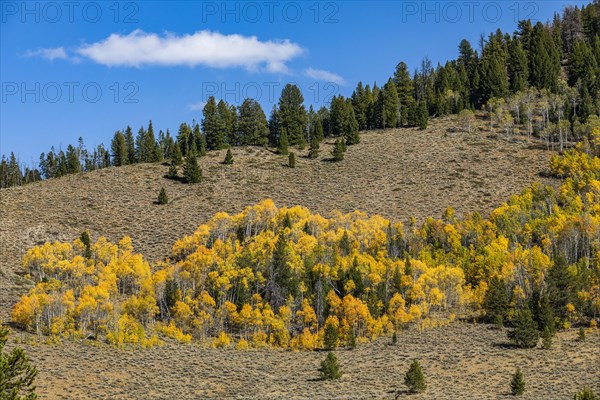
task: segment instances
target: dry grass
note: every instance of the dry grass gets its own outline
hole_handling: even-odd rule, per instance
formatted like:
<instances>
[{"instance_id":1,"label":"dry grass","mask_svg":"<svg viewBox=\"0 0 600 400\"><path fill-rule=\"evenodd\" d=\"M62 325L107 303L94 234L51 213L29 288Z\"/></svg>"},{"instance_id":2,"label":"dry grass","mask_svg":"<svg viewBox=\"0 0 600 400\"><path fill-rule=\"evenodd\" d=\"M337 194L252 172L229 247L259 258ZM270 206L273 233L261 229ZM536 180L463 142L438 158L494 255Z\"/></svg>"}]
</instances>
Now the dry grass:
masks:
<instances>
[{"instance_id":1,"label":"dry grass","mask_svg":"<svg viewBox=\"0 0 600 400\"><path fill-rule=\"evenodd\" d=\"M357 209L405 222L411 215L420 220L428 216L439 217L447 206L454 206L458 215L477 210L484 215L535 180L554 185L555 181L539 177L552 154L520 140L508 142L489 136L486 121L479 120L473 133L451 133L448 128L456 124L452 117L433 120L428 130L402 129L364 133L360 145L349 147L344 162L328 163L331 142L323 145L318 161L302 157L307 151L297 152L296 170L287 167L287 158L259 148L234 148L234 166L221 165L225 152L214 152L199 160L206 180L192 186L163 178L169 166L157 164L112 168L0 191L0 318L6 321L17 298L28 290L31 285L18 275L20 259L27 248L51 240L73 240L84 230L89 229L94 239L101 234L115 241L130 234L136 249L153 261L167 256L175 240L191 232L218 211L236 212L269 196L279 206L302 205L325 215L336 209L347 212ZM388 349L383 340L340 355L347 374L339 383L312 382L322 353L203 351L178 345L132 354L70 342L60 348L43 346L30 349L42 368L40 392L50 398L308 398L394 398L390 391L400 387L401 373L413 356L424 358L434 393L452 398L496 398L507 389L504 381L518 360L551 393L571 393L583 380L569 379L590 361L591 348L585 353L570 345L558 348L573 353L568 364L558 352L524 352L493 347L487 339L497 337L494 331L463 326L451 329L464 336L448 344L422 343L417 335L400 339L408 345ZM172 203L162 206L154 204L161 186L165 187ZM566 364L557 370L547 358ZM473 378L462 378L467 371ZM442 347L446 358L437 352Z\"/></svg>"},{"instance_id":2,"label":"dry grass","mask_svg":"<svg viewBox=\"0 0 600 400\"><path fill-rule=\"evenodd\" d=\"M355 350L336 350L344 375L337 381L319 381L318 365L325 356L324 352L295 352L270 349L239 351L232 349L202 349L197 346L174 343L148 350L127 351L81 342L67 342L56 346L40 345L23 347L41 369L37 389L43 398L58 399L287 399L394 399L397 394L400 398L431 399L509 399L509 381L517 367L522 368L526 381L525 399L569 399L585 385L600 390L599 358L600 334L589 334L586 342L575 342L576 330L558 333L551 350L533 349L525 350L506 347L506 333L483 325L456 323L447 327L422 333L412 330L399 333L397 345L392 346L390 338L381 338L371 343L359 345ZM414 396L408 394L403 383L403 377L413 358L419 358L425 372L428 388L426 394Z\"/></svg>"}]
</instances>

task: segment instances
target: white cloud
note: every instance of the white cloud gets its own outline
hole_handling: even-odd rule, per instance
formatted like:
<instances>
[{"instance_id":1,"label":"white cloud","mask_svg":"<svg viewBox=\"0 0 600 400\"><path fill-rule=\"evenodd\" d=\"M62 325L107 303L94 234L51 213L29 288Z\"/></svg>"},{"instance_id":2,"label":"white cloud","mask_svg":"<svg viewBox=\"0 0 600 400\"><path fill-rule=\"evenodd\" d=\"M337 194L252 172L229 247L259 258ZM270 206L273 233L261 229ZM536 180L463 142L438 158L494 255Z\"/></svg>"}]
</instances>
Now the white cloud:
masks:
<instances>
[{"instance_id":1,"label":"white cloud","mask_svg":"<svg viewBox=\"0 0 600 400\"><path fill-rule=\"evenodd\" d=\"M200 101L200 102L189 104L188 107L190 111L202 111L207 102L205 101Z\"/></svg>"},{"instance_id":2,"label":"white cloud","mask_svg":"<svg viewBox=\"0 0 600 400\"><path fill-rule=\"evenodd\" d=\"M104 40L82 46L75 50L77 54L102 65L135 67L148 66L193 66L202 65L216 68L243 67L250 70L254 70L264 67L271 72L287 72L286 62L302 54L304 50L298 45L287 40L275 41L261 41L254 36L244 36L236 34L226 35L206 30L180 36L172 34L159 35L138 30L126 35L112 34Z\"/></svg>"},{"instance_id":3,"label":"white cloud","mask_svg":"<svg viewBox=\"0 0 600 400\"><path fill-rule=\"evenodd\" d=\"M330 82L338 84L344 84L344 79L339 75L325 70L315 69L311 67L305 71L306 76L317 80Z\"/></svg>"},{"instance_id":4,"label":"white cloud","mask_svg":"<svg viewBox=\"0 0 600 400\"><path fill-rule=\"evenodd\" d=\"M67 59L68 55L63 47L56 48L51 48L32 50L26 52L24 56L31 57L40 57L52 61L56 59Z\"/></svg>"}]
</instances>

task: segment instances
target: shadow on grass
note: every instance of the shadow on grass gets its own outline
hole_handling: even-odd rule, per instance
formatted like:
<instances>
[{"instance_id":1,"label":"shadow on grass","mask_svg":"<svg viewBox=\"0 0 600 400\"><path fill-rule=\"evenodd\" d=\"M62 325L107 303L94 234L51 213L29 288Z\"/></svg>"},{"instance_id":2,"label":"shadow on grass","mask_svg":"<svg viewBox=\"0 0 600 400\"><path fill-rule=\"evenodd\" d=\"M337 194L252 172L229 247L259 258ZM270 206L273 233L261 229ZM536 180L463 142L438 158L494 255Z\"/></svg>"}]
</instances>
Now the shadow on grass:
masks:
<instances>
[{"instance_id":1,"label":"shadow on grass","mask_svg":"<svg viewBox=\"0 0 600 400\"><path fill-rule=\"evenodd\" d=\"M522 349L522 347L510 342L495 342L491 344L494 347L507 350L514 349Z\"/></svg>"}]
</instances>

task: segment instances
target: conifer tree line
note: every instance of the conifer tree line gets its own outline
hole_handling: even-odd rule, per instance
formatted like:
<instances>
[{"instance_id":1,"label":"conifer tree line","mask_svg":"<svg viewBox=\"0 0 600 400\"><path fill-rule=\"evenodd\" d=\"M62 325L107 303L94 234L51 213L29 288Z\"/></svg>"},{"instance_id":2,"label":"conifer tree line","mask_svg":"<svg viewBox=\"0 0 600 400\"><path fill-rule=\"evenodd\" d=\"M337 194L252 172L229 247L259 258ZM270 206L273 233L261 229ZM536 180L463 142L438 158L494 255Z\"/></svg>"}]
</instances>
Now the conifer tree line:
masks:
<instances>
[{"instance_id":1,"label":"conifer tree line","mask_svg":"<svg viewBox=\"0 0 600 400\"><path fill-rule=\"evenodd\" d=\"M238 106L210 97L205 105L201 123L182 123L175 138L168 131L155 134L151 123L134 134L131 127L115 133L109 149L101 145L91 151L86 150L81 137L77 146L69 145L65 151L52 148L47 154L42 153L38 166L23 169L13 153L7 158L3 156L0 166L0 187L7 187L94 169L145 162L154 162L184 156L193 149L200 157L208 150L218 150L233 146L260 146L309 148L309 158L317 158L320 141L327 137L340 137L348 146L360 142L358 131L402 127L427 128L428 117L459 113L464 110L487 109L498 126L509 135L513 133L515 125L527 125L527 134L543 138L549 147L563 149L571 138L576 138L576 123L584 123L589 115L600 113L600 3L596 1L582 7L567 6L561 15L556 14L551 22L534 24L529 20L520 21L513 35L498 30L487 37L481 36L477 51L467 39L460 41L457 59L436 66L426 57L412 74L405 62L399 62L393 74L382 87L359 82L350 97L334 96L329 107L306 109L301 91L296 85L288 84L283 89L277 105L273 106L268 119L257 100L246 99Z\"/></svg>"}]
</instances>

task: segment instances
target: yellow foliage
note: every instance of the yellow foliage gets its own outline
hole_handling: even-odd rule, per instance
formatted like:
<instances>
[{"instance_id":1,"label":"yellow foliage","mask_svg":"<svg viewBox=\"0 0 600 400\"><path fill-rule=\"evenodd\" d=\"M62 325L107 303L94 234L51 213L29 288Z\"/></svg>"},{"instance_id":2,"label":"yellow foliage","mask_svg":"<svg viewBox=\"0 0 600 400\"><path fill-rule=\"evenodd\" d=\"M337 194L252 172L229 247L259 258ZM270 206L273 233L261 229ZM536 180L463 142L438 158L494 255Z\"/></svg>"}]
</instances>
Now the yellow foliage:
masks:
<instances>
[{"instance_id":1,"label":"yellow foliage","mask_svg":"<svg viewBox=\"0 0 600 400\"><path fill-rule=\"evenodd\" d=\"M236 345L236 350L246 350L250 349L250 345L248 341L242 338L242 339L239 340Z\"/></svg>"},{"instance_id":2,"label":"yellow foliage","mask_svg":"<svg viewBox=\"0 0 600 400\"><path fill-rule=\"evenodd\" d=\"M229 346L231 340L229 336L223 331L221 331L219 335L213 339L212 344L214 348L221 348Z\"/></svg>"},{"instance_id":3,"label":"yellow foliage","mask_svg":"<svg viewBox=\"0 0 600 400\"><path fill-rule=\"evenodd\" d=\"M183 343L190 343L192 339L192 336L188 334L184 334L181 329L180 329L175 325L174 321L170 321L169 324L157 323L156 328L157 332L165 336L176 340Z\"/></svg>"}]
</instances>

